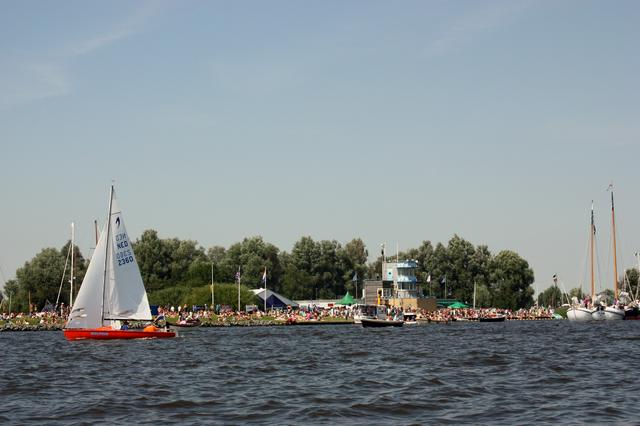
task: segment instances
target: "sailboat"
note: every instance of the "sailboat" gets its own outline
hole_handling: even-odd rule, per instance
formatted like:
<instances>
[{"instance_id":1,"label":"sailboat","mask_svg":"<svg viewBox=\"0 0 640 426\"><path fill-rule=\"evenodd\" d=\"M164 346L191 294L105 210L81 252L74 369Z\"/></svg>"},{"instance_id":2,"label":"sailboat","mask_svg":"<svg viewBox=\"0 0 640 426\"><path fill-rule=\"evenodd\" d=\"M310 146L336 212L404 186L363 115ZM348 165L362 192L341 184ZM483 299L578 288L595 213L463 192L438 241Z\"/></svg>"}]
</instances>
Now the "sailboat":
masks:
<instances>
[{"instance_id":1,"label":"sailboat","mask_svg":"<svg viewBox=\"0 0 640 426\"><path fill-rule=\"evenodd\" d=\"M625 317L625 310L621 307L617 305L619 299L618 284L616 240L615 211L614 206L613 183L608 188L611 193L611 203L612 225L613 260L614 286L614 304L611 306L607 306L604 310L604 315L606 320L623 320Z\"/></svg>"},{"instance_id":2,"label":"sailboat","mask_svg":"<svg viewBox=\"0 0 640 426\"><path fill-rule=\"evenodd\" d=\"M567 319L574 321L587 321L595 319L604 319L604 311L593 308L587 304L581 304L575 296L571 306L567 311ZM595 240L594 242L595 233L594 212L593 203L592 201L591 212L591 219L589 231L589 246L590 268L591 296L591 301L595 301L595 277L594 256Z\"/></svg>"},{"instance_id":3,"label":"sailboat","mask_svg":"<svg viewBox=\"0 0 640 426\"><path fill-rule=\"evenodd\" d=\"M152 317L147 296L136 259L125 226L122 213L117 204L113 184L110 191L109 210L105 228L101 234L63 332L67 340L88 339L124 339L147 338L164 338L175 337L175 332L160 329L151 324L142 330L127 330L122 324L127 321L151 321Z\"/></svg>"}]
</instances>

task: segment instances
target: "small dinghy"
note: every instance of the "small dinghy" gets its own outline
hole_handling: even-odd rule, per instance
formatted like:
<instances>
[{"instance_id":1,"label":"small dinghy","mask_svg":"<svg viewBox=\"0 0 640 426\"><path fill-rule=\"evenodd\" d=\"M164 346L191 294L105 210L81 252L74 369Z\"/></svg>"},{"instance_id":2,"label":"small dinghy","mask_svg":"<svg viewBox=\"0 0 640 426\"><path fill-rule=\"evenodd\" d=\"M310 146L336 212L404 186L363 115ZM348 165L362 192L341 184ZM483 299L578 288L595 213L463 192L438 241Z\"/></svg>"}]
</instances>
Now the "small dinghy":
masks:
<instances>
[{"instance_id":1,"label":"small dinghy","mask_svg":"<svg viewBox=\"0 0 640 426\"><path fill-rule=\"evenodd\" d=\"M499 315L480 317L479 320L481 322L502 322L506 320L506 316L501 314L497 314Z\"/></svg>"},{"instance_id":2,"label":"small dinghy","mask_svg":"<svg viewBox=\"0 0 640 426\"><path fill-rule=\"evenodd\" d=\"M361 321L363 327L371 328L388 327L400 327L404 325L404 321L400 320L396 320L374 319L370 319L362 318Z\"/></svg>"},{"instance_id":3,"label":"small dinghy","mask_svg":"<svg viewBox=\"0 0 640 426\"><path fill-rule=\"evenodd\" d=\"M169 327L188 328L198 327L201 325L201 321L198 319L193 319L191 320L185 320L179 321L175 323L168 323Z\"/></svg>"}]
</instances>

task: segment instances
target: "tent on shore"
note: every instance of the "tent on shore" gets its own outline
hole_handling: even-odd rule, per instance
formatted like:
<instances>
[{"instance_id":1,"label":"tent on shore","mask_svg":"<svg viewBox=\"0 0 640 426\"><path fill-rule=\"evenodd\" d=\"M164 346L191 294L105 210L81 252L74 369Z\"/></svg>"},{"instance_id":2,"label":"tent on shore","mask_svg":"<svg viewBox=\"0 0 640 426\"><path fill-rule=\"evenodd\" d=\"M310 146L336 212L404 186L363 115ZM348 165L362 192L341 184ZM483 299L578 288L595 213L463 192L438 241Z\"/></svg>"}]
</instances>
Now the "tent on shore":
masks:
<instances>
[{"instance_id":1,"label":"tent on shore","mask_svg":"<svg viewBox=\"0 0 640 426\"><path fill-rule=\"evenodd\" d=\"M276 308L276 309L285 308L288 306L295 307L300 306L295 302L279 294L267 289L266 292L266 301L267 309ZM264 308L265 288L260 288L258 289L254 289L250 290L260 299L258 305L259 310Z\"/></svg>"},{"instance_id":2,"label":"tent on shore","mask_svg":"<svg viewBox=\"0 0 640 426\"><path fill-rule=\"evenodd\" d=\"M468 308L469 306L463 303L458 301L448 306L449 309L457 309Z\"/></svg>"},{"instance_id":3,"label":"tent on shore","mask_svg":"<svg viewBox=\"0 0 640 426\"><path fill-rule=\"evenodd\" d=\"M336 302L337 305L352 305L356 303L354 298L353 298L348 291L343 298Z\"/></svg>"}]
</instances>

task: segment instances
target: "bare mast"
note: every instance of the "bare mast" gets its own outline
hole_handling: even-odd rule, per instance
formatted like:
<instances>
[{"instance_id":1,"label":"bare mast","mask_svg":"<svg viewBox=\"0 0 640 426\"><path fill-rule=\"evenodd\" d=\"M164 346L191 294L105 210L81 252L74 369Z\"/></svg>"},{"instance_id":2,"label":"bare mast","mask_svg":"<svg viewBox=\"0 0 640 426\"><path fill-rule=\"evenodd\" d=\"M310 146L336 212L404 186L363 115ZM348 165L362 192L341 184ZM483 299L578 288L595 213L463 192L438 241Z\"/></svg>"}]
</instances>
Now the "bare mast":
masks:
<instances>
[{"instance_id":1,"label":"bare mast","mask_svg":"<svg viewBox=\"0 0 640 426\"><path fill-rule=\"evenodd\" d=\"M107 269L109 260L109 254L111 250L110 243L111 216L112 212L112 205L114 189L114 185L111 185L109 207L109 211L107 221L107 228L105 238L105 250L106 252L105 257L103 279L103 289L102 306L101 321L105 320L104 319L104 307L106 287L107 275Z\"/></svg>"},{"instance_id":2,"label":"bare mast","mask_svg":"<svg viewBox=\"0 0 640 426\"><path fill-rule=\"evenodd\" d=\"M595 286L594 263L594 237L595 233L594 214L594 209L593 202L592 200L591 213L590 236L590 261L591 283L591 299L593 304L595 298Z\"/></svg>"},{"instance_id":3,"label":"bare mast","mask_svg":"<svg viewBox=\"0 0 640 426\"><path fill-rule=\"evenodd\" d=\"M74 284L74 247L75 231L75 227L73 221L71 224L71 262L70 285L70 305L68 306L72 307L73 306Z\"/></svg>"},{"instance_id":4,"label":"bare mast","mask_svg":"<svg viewBox=\"0 0 640 426\"><path fill-rule=\"evenodd\" d=\"M609 189L611 193L611 205L612 225L612 229L613 253L613 259L614 281L614 299L617 300L618 298L618 283L617 260L617 254L616 233L615 216L614 203L613 184L609 184Z\"/></svg>"}]
</instances>

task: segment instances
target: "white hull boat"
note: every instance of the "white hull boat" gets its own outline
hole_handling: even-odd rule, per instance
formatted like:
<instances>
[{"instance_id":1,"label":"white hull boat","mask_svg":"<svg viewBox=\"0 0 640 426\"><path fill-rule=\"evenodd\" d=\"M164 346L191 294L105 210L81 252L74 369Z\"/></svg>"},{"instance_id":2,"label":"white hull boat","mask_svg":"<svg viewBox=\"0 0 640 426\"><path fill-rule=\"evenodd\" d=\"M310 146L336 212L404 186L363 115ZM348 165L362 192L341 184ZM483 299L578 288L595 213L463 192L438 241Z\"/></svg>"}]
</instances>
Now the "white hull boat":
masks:
<instances>
[{"instance_id":1,"label":"white hull boat","mask_svg":"<svg viewBox=\"0 0 640 426\"><path fill-rule=\"evenodd\" d=\"M567 310L567 319L574 321L590 321L594 319L592 314L593 310L587 308L579 307L573 307Z\"/></svg>"},{"instance_id":2,"label":"white hull boat","mask_svg":"<svg viewBox=\"0 0 640 426\"><path fill-rule=\"evenodd\" d=\"M615 307L611 306L604 309L604 316L606 320L623 320L625 317L625 313L624 309L622 309Z\"/></svg>"},{"instance_id":3,"label":"white hull boat","mask_svg":"<svg viewBox=\"0 0 640 426\"><path fill-rule=\"evenodd\" d=\"M597 321L604 320L606 319L605 314L605 310L603 309L597 309L592 311L592 319Z\"/></svg>"}]
</instances>

